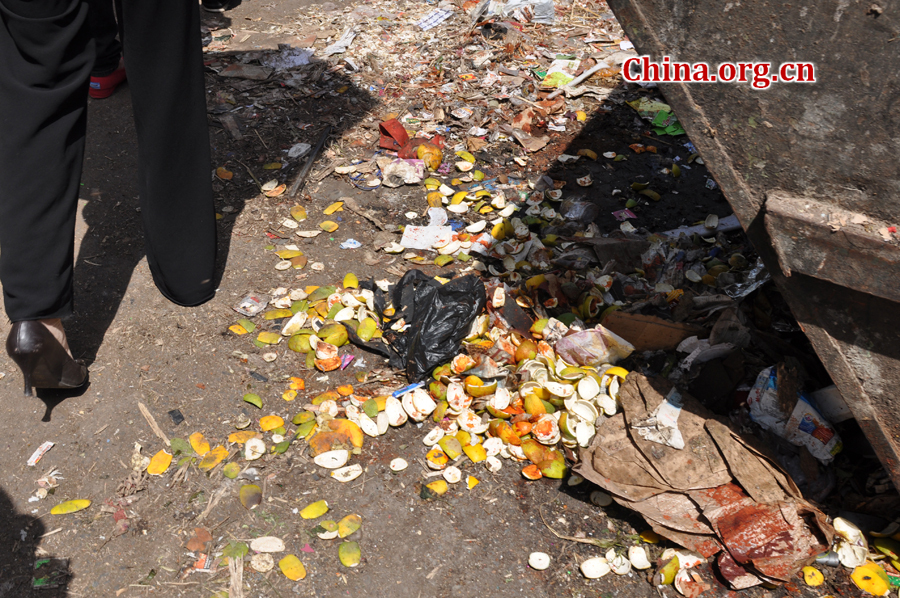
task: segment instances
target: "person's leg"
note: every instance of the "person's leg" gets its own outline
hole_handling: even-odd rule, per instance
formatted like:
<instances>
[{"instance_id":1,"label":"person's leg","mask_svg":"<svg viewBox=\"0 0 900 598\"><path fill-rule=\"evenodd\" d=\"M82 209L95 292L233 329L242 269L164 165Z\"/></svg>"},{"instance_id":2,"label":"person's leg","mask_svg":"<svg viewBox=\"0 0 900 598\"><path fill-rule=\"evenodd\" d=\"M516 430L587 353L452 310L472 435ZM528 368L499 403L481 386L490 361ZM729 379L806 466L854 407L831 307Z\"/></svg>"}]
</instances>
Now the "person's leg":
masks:
<instances>
[{"instance_id":1,"label":"person's leg","mask_svg":"<svg viewBox=\"0 0 900 598\"><path fill-rule=\"evenodd\" d=\"M107 98L113 94L118 86L127 78L119 39L120 29L116 19L117 9L114 5L114 0L86 0L89 7L89 23L91 32L96 44L97 52L96 59L90 78L90 96L95 99L102 99Z\"/></svg>"},{"instance_id":2,"label":"person's leg","mask_svg":"<svg viewBox=\"0 0 900 598\"><path fill-rule=\"evenodd\" d=\"M207 119L198 4L183 0L122 0L123 46L129 69L129 80L139 146L139 192L148 261L156 285L167 298L180 305L198 305L212 298L216 247L216 227L211 185L211 163Z\"/></svg>"},{"instance_id":3,"label":"person's leg","mask_svg":"<svg viewBox=\"0 0 900 598\"><path fill-rule=\"evenodd\" d=\"M96 45L96 57L94 66L91 72L91 77L105 77L110 75L118 69L122 53L122 49L118 37L119 32L113 0L86 0L89 7L88 15L90 30Z\"/></svg>"},{"instance_id":4,"label":"person's leg","mask_svg":"<svg viewBox=\"0 0 900 598\"><path fill-rule=\"evenodd\" d=\"M88 77L94 62L94 47L87 25L87 7L79 0L0 0L0 183L0 272L7 314L14 323L6 344L7 352L23 372L26 396L31 394L33 388L72 388L83 385L88 374L85 367L71 358L59 318L72 313L72 280L75 218L84 147Z\"/></svg>"},{"instance_id":5,"label":"person's leg","mask_svg":"<svg viewBox=\"0 0 900 598\"><path fill-rule=\"evenodd\" d=\"M72 313L72 283L75 218L84 149L88 77L94 62L94 50L87 25L87 7L79 0L0 0L0 169L0 272L7 314L13 322L64 317Z\"/></svg>"}]
</instances>

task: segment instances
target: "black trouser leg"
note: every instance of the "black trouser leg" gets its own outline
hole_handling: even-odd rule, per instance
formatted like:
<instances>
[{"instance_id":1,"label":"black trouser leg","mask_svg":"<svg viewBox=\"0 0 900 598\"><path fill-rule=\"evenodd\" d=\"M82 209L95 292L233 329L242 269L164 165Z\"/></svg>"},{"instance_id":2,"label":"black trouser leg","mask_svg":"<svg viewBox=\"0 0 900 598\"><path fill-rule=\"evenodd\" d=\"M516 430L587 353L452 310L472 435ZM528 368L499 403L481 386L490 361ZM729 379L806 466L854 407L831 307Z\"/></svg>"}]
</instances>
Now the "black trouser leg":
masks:
<instances>
[{"instance_id":1,"label":"black trouser leg","mask_svg":"<svg viewBox=\"0 0 900 598\"><path fill-rule=\"evenodd\" d=\"M168 299L182 305L198 305L214 296L213 282L216 247L216 226L211 184L211 168L198 4L185 0L122 0L123 44L139 145L139 188L148 260L156 285Z\"/></svg>"},{"instance_id":2,"label":"black trouser leg","mask_svg":"<svg viewBox=\"0 0 900 598\"><path fill-rule=\"evenodd\" d=\"M96 60L90 75L100 77L111 75L118 67L121 56L121 45L118 38L119 29L113 0L87 0L89 7L89 21L90 29L96 45Z\"/></svg>"},{"instance_id":3,"label":"black trouser leg","mask_svg":"<svg viewBox=\"0 0 900 598\"><path fill-rule=\"evenodd\" d=\"M87 24L87 5L79 0L0 0L0 271L7 313L13 321L60 317L72 313L72 271L75 216L83 156L88 77L94 62L94 47ZM198 6L182 0L126 0L121 14L139 147L139 189L149 265L158 288L167 298L180 305L197 305L214 295L215 223L210 178L210 160L200 42Z\"/></svg>"},{"instance_id":4,"label":"black trouser leg","mask_svg":"<svg viewBox=\"0 0 900 598\"><path fill-rule=\"evenodd\" d=\"M0 271L7 314L14 321L67 316L72 312L72 284L74 229L84 147L88 77L95 57L87 25L87 7L78 0L0 0Z\"/></svg>"}]
</instances>

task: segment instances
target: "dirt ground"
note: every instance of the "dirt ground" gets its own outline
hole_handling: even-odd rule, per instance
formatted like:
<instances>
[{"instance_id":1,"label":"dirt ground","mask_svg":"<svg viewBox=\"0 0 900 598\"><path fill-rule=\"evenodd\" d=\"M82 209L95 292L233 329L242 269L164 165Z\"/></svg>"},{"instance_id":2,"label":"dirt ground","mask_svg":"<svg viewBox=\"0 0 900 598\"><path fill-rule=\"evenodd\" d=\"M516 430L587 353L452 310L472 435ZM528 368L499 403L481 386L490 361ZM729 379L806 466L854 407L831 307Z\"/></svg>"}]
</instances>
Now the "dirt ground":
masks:
<instances>
[{"instance_id":1,"label":"dirt ground","mask_svg":"<svg viewBox=\"0 0 900 598\"><path fill-rule=\"evenodd\" d=\"M217 467L209 476L190 466L178 482L170 475L147 480L130 475L136 442L148 457L164 447L137 407L144 403L167 437L184 439L199 430L213 443L223 443L241 415L277 414L290 421L304 400L344 382L358 384L354 374L384 367L383 359L355 348L356 361L346 370L326 374L305 370L300 355L281 349L277 361L266 363L252 343L227 331L239 317L231 307L249 292L339 282L349 270L361 278L396 278L402 259L371 250L377 232L369 221L346 211L336 214L341 227L334 233L300 241L281 226L294 202L261 195L246 170L262 178L264 164L280 159L294 142L314 143L325 122L334 126L336 136L357 126L376 131L379 118L402 107L402 97L383 97L355 86L339 96L307 97L264 86L235 89L211 72L206 76L210 97L229 93L257 110L243 113L244 136L238 142L210 116L214 166L225 166L236 174L229 182L213 179L219 224L220 278L216 298L192 310L169 304L154 288L144 257L135 179L137 152L127 83L108 100L90 102L88 143L77 229L76 316L66 324L74 354L90 363L90 386L75 394L42 392L40 400L21 397L21 376L4 353L0 358L0 390L6 398L2 433L0 509L0 598L30 596L33 563L41 557L68 559L69 581L60 589L35 591L35 596L186 596L207 598L228 589L228 567L190 573L199 556L185 547L197 526L211 531L213 550L264 535L279 536L303 560L309 576L292 583L276 569L262 575L244 567L245 596L537 597L653 596L647 571L589 581L578 572L579 562L607 551L591 544L560 539L551 532L626 548L647 525L621 506L599 508L590 502L591 485L542 480L529 483L510 465L494 475L470 463L464 470L482 481L473 491L459 484L438 500L421 499L423 430L410 424L367 442L355 460L366 469L362 477L346 485L333 480L298 449L264 457L242 476L264 487L264 504L248 512L236 498L242 480L228 480ZM600 207L596 222L603 231L619 226L610 213L624 206L612 191L646 179L664 195L660 202L644 202L633 208L647 229L660 230L732 213L720 192L707 186L701 165L676 186L650 174L691 153L681 143L659 139L659 154L643 154L613 167L582 161L576 169L552 162L552 157L584 148L623 152L631 143L646 142L633 110L619 102L595 107L584 126L546 151L544 171L574 186L574 178L590 173L596 182L584 195ZM404 213L425 211L423 192L413 186L362 192L340 177L309 184L305 206L313 221L333 201L349 195L390 223L413 222ZM205 15L204 22L216 32L227 26L240 33L233 38L260 50L280 42L278 24L297 15L304 0L265 4L252 0L219 17ZM316 522L300 519L298 510L319 499L327 500L333 520L358 513L363 525L354 536L362 549L362 564L352 570L339 564L336 540L320 540L312 531ZM325 270L276 271L272 248L294 242ZM516 147L477 157L490 163L488 176L513 171ZM742 596L821 596L798 581L783 588L746 590ZM93 500L93 507L72 516L50 516L51 506L76 497ZM33 501L39 476L56 471L60 484L43 500ZM290 375L305 378L307 390L292 404L281 399ZM526 565L532 550L550 554L552 567L539 572ZM32 452L47 439L56 443L35 468L25 464ZM259 394L265 405L261 413L240 399L247 392ZM277 173L278 181L290 183L298 172L296 164ZM399 456L412 466L393 474L387 464ZM832 591L854 595L846 579L836 579ZM358 250L338 247L350 237L363 244ZM652 562L666 545L647 545ZM647 92L619 89L627 100ZM241 31L252 31L261 41L244 40ZM5 317L0 320L0 335L9 330ZM710 594L727 594L720 584Z\"/></svg>"}]
</instances>

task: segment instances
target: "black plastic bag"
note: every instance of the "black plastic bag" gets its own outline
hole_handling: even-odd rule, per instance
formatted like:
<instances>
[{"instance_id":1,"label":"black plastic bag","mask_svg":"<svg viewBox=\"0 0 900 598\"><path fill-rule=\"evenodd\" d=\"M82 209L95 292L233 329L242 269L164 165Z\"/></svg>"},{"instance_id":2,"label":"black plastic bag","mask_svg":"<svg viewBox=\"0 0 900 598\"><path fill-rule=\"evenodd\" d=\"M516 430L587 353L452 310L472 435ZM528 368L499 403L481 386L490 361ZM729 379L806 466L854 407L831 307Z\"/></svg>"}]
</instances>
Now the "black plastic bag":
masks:
<instances>
[{"instance_id":1,"label":"black plastic bag","mask_svg":"<svg viewBox=\"0 0 900 598\"><path fill-rule=\"evenodd\" d=\"M384 337L388 344L370 342L365 344L354 333L349 336L354 343L388 357L392 367L405 370L409 381L416 382L429 376L435 367L450 361L459 351L460 345L475 318L484 310L486 303L486 293L482 280L477 276L471 275L455 279L443 285L418 270L409 270L394 287L391 293L393 305L397 311L392 320L403 319L409 326L405 332L384 331ZM376 304L382 304L380 294L376 289Z\"/></svg>"}]
</instances>

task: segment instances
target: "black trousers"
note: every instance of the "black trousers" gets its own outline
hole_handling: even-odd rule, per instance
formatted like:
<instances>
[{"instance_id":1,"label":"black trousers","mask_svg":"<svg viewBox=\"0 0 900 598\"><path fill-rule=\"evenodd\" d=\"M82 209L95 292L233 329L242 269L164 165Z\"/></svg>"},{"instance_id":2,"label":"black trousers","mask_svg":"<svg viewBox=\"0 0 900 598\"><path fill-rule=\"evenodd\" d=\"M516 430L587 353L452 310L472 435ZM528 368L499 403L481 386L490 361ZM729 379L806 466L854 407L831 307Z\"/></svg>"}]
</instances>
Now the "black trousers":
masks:
<instances>
[{"instance_id":1,"label":"black trousers","mask_svg":"<svg viewBox=\"0 0 900 598\"><path fill-rule=\"evenodd\" d=\"M88 0L89 8L88 17L91 34L95 41L96 57L91 73L92 76L102 77L112 74L118 67L122 52L121 44L118 38L119 30L116 15L117 11L121 13L121 2L112 0Z\"/></svg>"},{"instance_id":2,"label":"black trousers","mask_svg":"<svg viewBox=\"0 0 900 598\"><path fill-rule=\"evenodd\" d=\"M0 273L7 315L14 321L61 317L72 314L72 285L75 219L84 150L89 75L94 64L95 48L87 18L88 6L84 0L0 0ZM138 142L140 203L148 261L155 283L164 296L177 304L191 306L207 301L214 295L215 224L198 6L190 0L123 0L120 17Z\"/></svg>"}]
</instances>

